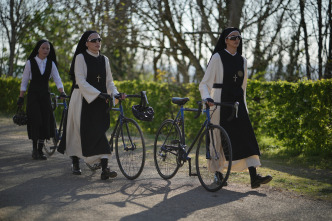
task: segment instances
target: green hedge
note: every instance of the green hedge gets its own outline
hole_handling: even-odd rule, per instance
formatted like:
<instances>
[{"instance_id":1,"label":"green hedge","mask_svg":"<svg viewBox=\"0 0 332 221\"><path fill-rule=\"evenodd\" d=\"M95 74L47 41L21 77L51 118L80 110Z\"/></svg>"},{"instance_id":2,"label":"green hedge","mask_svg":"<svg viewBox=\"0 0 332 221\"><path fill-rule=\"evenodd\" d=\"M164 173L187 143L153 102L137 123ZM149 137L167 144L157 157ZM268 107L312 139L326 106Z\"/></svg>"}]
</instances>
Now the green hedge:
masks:
<instances>
[{"instance_id":1,"label":"green hedge","mask_svg":"<svg viewBox=\"0 0 332 221\"><path fill-rule=\"evenodd\" d=\"M332 125L331 121L332 111L332 80L310 81L302 81L295 83L291 83L282 81L274 82L265 82L249 80L247 90L247 102L249 110L249 114L254 128L257 135L267 135L283 141L287 148L295 154L304 154L332 156ZM188 102L187 107L196 107L196 101L200 100L200 96L197 84L173 84L139 81L127 81L117 82L115 83L119 91L129 94L137 94L143 90L147 91L148 98L150 105L155 109L155 119L151 122L147 122L139 121L144 133L150 134L154 134L163 120L174 117L178 111L178 107L170 102L172 97L189 97L190 101ZM16 109L16 103L19 92L20 80L13 78L0 78L0 111L3 113L15 113ZM193 119L194 113L186 112L186 135L192 137L197 131L204 120L203 114L197 119ZM131 106L138 103L139 99L128 99L124 102L125 112L127 116L133 117L131 111ZM111 112L112 119L111 126L113 126L118 114L117 112ZM72 83L64 83L64 85L68 95ZM55 84L51 82L50 87L52 92L57 92ZM60 108L56 113L58 118L61 110Z\"/></svg>"},{"instance_id":2,"label":"green hedge","mask_svg":"<svg viewBox=\"0 0 332 221\"><path fill-rule=\"evenodd\" d=\"M331 119L332 115L332 80L322 80L320 81L300 81L296 83L282 82L268 82L250 81L248 88L247 97L250 115L257 133L265 133L278 139L283 140L290 151L297 155L301 153L315 155L325 155L332 156L332 123Z\"/></svg>"}]
</instances>

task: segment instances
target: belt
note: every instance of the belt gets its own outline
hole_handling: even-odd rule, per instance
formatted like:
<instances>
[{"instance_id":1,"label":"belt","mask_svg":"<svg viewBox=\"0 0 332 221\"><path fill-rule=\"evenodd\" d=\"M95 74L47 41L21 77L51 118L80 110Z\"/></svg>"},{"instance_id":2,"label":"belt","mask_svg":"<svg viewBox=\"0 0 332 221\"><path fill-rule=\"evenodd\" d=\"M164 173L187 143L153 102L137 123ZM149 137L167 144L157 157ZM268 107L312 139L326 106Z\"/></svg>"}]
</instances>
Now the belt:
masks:
<instances>
[{"instance_id":1,"label":"belt","mask_svg":"<svg viewBox=\"0 0 332 221\"><path fill-rule=\"evenodd\" d=\"M223 86L223 84L215 83L213 84L213 88L222 88Z\"/></svg>"}]
</instances>

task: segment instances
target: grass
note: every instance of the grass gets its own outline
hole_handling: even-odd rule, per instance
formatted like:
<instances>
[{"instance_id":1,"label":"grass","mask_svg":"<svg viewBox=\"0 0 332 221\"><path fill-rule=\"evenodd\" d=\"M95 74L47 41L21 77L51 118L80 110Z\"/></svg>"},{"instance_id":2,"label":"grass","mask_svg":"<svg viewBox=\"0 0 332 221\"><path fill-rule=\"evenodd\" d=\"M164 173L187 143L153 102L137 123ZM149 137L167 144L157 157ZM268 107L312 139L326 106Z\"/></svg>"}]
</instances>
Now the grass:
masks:
<instances>
[{"instance_id":1,"label":"grass","mask_svg":"<svg viewBox=\"0 0 332 221\"><path fill-rule=\"evenodd\" d=\"M262 174L270 174L274 178L269 185L274 188L282 190L290 191L306 196L317 199L332 201L332 160L327 156L314 156L294 155L281 145L283 144L274 140L271 138L263 137L258 139L261 149L261 158L262 166L257 170ZM248 183L248 173L239 173L233 175L236 181L240 182L244 182L244 176L246 181Z\"/></svg>"},{"instance_id":2,"label":"grass","mask_svg":"<svg viewBox=\"0 0 332 221\"><path fill-rule=\"evenodd\" d=\"M258 138L261 149L261 160L262 166L258 168L258 173L265 175L270 174L274 178L268 185L272 188L281 191L289 191L305 197L318 200L331 201L332 203L332 161L327 158L323 158L318 156L305 156L301 155L295 156L285 150L287 149L281 145L282 143L266 137ZM249 172L237 172L239 173L232 172L229 178L229 182L232 183L250 184ZM145 137L148 154L148 160L153 162L153 149L154 135L149 135Z\"/></svg>"}]
</instances>

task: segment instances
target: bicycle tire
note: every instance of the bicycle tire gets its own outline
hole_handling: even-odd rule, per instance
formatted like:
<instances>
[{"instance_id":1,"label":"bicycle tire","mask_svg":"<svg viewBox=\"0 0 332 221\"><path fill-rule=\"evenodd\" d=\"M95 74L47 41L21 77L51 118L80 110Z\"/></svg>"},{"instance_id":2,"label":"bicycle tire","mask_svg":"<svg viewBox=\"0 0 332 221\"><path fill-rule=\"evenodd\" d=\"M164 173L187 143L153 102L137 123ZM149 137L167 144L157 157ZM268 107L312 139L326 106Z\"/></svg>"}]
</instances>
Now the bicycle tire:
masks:
<instances>
[{"instance_id":1,"label":"bicycle tire","mask_svg":"<svg viewBox=\"0 0 332 221\"><path fill-rule=\"evenodd\" d=\"M225 184L229 176L231 170L232 160L232 149L230 140L228 135L226 131L221 126L217 125L210 125L202 134L200 138L196 152L196 168L198 177L201 184L207 191L214 192L220 190ZM227 173L223 173L223 178L221 179L217 178L214 169L209 169L209 164L214 163L211 161L220 161L216 158L216 154L223 159L222 162L225 162L222 173L224 171ZM207 146L209 146L210 155L210 159L207 159ZM213 148L211 148L213 145L216 146L217 154L215 152ZM207 132L210 135L207 139ZM220 148L220 144L221 144L223 152ZM218 133L220 135L218 138Z\"/></svg>"},{"instance_id":2,"label":"bicycle tire","mask_svg":"<svg viewBox=\"0 0 332 221\"><path fill-rule=\"evenodd\" d=\"M115 147L116 158L120 169L122 173L126 178L131 180L135 179L140 176L143 170L145 162L146 151L145 150L145 142L142 131L137 122L132 119L127 118L123 120L122 124L120 124L116 134Z\"/></svg>"},{"instance_id":3,"label":"bicycle tire","mask_svg":"<svg viewBox=\"0 0 332 221\"><path fill-rule=\"evenodd\" d=\"M163 121L157 132L155 139L154 146L154 158L155 166L159 175L165 180L170 179L175 176L180 166L178 163L178 153L179 147L178 149L179 144L182 140L181 132L177 124L174 124L174 120L168 119ZM168 147L164 148L166 144ZM169 139L166 141L167 137Z\"/></svg>"},{"instance_id":4,"label":"bicycle tire","mask_svg":"<svg viewBox=\"0 0 332 221\"><path fill-rule=\"evenodd\" d=\"M58 136L59 138L59 131L58 131L56 122L55 117L54 118L54 129L53 127L54 132L54 136L47 140L47 138L44 142L43 149L44 149L48 156L52 156L54 153L57 147L57 145L59 141ZM54 112L53 115L54 116Z\"/></svg>"}]
</instances>

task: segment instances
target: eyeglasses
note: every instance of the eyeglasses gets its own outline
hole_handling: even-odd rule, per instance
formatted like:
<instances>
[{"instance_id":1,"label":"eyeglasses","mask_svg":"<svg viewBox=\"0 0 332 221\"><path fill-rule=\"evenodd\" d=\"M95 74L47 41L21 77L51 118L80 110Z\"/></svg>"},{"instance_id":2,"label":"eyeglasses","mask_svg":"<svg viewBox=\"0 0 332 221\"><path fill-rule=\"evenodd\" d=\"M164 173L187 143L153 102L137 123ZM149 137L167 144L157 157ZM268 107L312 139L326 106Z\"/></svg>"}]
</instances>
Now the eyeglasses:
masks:
<instances>
[{"instance_id":1,"label":"eyeglasses","mask_svg":"<svg viewBox=\"0 0 332 221\"><path fill-rule=\"evenodd\" d=\"M240 40L243 38L239 35L237 36L235 36L225 37L230 40L235 41L236 39Z\"/></svg>"},{"instance_id":2,"label":"eyeglasses","mask_svg":"<svg viewBox=\"0 0 332 221\"><path fill-rule=\"evenodd\" d=\"M96 39L91 39L89 40L88 38L87 42L89 42L96 43L97 41L100 42L102 41L102 38L94 38Z\"/></svg>"}]
</instances>

